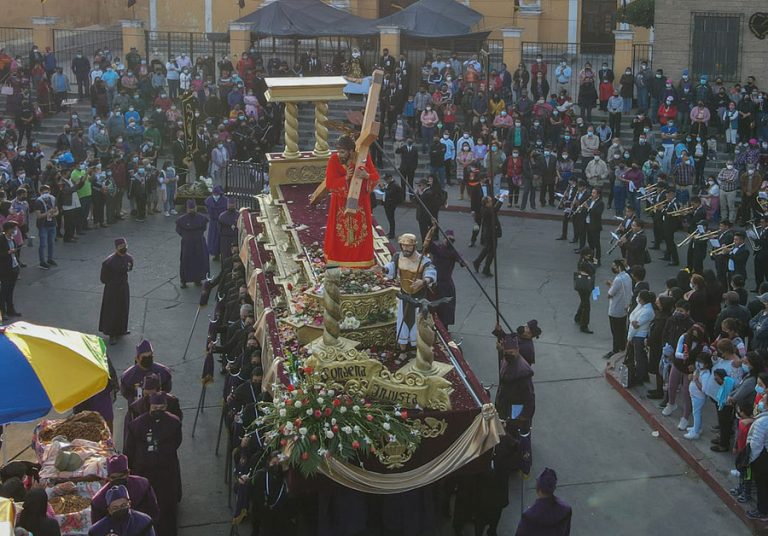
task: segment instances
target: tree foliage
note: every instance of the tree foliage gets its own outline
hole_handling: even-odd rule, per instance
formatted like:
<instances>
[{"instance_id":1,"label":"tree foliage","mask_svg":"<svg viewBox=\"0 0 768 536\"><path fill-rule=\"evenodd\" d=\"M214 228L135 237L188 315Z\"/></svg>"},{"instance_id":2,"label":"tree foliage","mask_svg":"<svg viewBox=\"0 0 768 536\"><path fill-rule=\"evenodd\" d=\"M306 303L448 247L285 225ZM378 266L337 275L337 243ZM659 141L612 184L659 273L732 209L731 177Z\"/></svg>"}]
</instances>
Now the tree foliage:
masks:
<instances>
[{"instance_id":1,"label":"tree foliage","mask_svg":"<svg viewBox=\"0 0 768 536\"><path fill-rule=\"evenodd\" d=\"M649 28L653 27L654 23L655 5L655 0L634 0L628 3L618 11L618 17L621 22L630 24L634 26Z\"/></svg>"}]
</instances>

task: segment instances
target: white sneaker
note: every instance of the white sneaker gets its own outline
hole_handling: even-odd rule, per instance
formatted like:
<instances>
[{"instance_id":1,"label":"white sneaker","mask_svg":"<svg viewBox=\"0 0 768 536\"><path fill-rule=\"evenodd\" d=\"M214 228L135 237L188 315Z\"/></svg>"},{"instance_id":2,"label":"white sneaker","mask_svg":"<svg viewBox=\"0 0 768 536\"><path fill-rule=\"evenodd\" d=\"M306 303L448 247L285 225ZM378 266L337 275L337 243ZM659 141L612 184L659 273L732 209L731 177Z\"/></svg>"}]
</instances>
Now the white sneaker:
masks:
<instances>
[{"instance_id":1,"label":"white sneaker","mask_svg":"<svg viewBox=\"0 0 768 536\"><path fill-rule=\"evenodd\" d=\"M683 431L687 430L689 424L688 419L687 419L683 417L683 418L680 419L678 426L678 430Z\"/></svg>"},{"instance_id":2,"label":"white sneaker","mask_svg":"<svg viewBox=\"0 0 768 536\"><path fill-rule=\"evenodd\" d=\"M671 415L677 408L677 404L670 404L668 403L662 411L662 415L667 416Z\"/></svg>"},{"instance_id":3,"label":"white sneaker","mask_svg":"<svg viewBox=\"0 0 768 536\"><path fill-rule=\"evenodd\" d=\"M171 215L177 215L178 213L175 209L171 209L170 212Z\"/></svg>"},{"instance_id":4,"label":"white sneaker","mask_svg":"<svg viewBox=\"0 0 768 536\"><path fill-rule=\"evenodd\" d=\"M700 434L696 434L692 431L687 433L683 436L685 439L692 440L696 440L700 438Z\"/></svg>"},{"instance_id":5,"label":"white sneaker","mask_svg":"<svg viewBox=\"0 0 768 536\"><path fill-rule=\"evenodd\" d=\"M170 216L170 212L169 211L165 211L164 214L165 217L169 217Z\"/></svg>"}]
</instances>

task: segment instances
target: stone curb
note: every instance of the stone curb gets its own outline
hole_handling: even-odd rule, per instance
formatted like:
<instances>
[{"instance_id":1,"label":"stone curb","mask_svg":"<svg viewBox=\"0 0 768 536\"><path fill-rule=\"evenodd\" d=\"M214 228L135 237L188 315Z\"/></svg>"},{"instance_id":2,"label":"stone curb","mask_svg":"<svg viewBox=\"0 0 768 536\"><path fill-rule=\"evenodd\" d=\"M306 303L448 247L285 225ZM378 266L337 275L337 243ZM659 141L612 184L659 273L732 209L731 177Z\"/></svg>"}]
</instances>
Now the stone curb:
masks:
<instances>
[{"instance_id":1,"label":"stone curb","mask_svg":"<svg viewBox=\"0 0 768 536\"><path fill-rule=\"evenodd\" d=\"M690 451L675 438L666 428L662 422L641 403L637 400L633 393L622 386L617 377L613 373L615 361L611 360L606 366L604 374L607 381L638 413L653 429L657 431L664 440L696 473L712 490L729 509L740 518L745 525L756 535L768 535L768 523L764 523L748 518L745 509L723 486L713 475L714 467L706 461L697 459L696 455Z\"/></svg>"}]
</instances>

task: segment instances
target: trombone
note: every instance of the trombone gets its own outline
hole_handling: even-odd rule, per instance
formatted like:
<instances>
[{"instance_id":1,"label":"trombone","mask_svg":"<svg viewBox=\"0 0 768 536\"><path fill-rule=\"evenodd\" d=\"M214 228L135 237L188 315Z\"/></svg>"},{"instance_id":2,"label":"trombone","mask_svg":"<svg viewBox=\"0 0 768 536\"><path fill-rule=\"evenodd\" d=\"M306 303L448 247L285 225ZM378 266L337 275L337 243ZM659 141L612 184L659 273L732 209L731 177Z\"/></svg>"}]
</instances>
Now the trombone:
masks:
<instances>
[{"instance_id":1,"label":"trombone","mask_svg":"<svg viewBox=\"0 0 768 536\"><path fill-rule=\"evenodd\" d=\"M659 193L659 184L655 184L643 189L642 195L637 198L639 201L647 199L653 197Z\"/></svg>"},{"instance_id":2,"label":"trombone","mask_svg":"<svg viewBox=\"0 0 768 536\"><path fill-rule=\"evenodd\" d=\"M609 248L606 253L606 255L609 255L614 249L627 241L627 235L631 233L631 231L630 231L619 238L619 239L612 243L612 244Z\"/></svg>"},{"instance_id":3,"label":"trombone","mask_svg":"<svg viewBox=\"0 0 768 536\"><path fill-rule=\"evenodd\" d=\"M733 249L734 245L735 244L727 244L715 249L710 252L710 257L712 257L720 255L727 255Z\"/></svg>"},{"instance_id":4,"label":"trombone","mask_svg":"<svg viewBox=\"0 0 768 536\"><path fill-rule=\"evenodd\" d=\"M661 209L663 206L668 204L668 201L665 199L653 205L644 208L644 212L654 213Z\"/></svg>"},{"instance_id":5,"label":"trombone","mask_svg":"<svg viewBox=\"0 0 768 536\"><path fill-rule=\"evenodd\" d=\"M685 237L682 241L677 244L676 243L677 248L680 248L693 240L697 239L698 233L699 235L698 231L694 231Z\"/></svg>"},{"instance_id":6,"label":"trombone","mask_svg":"<svg viewBox=\"0 0 768 536\"><path fill-rule=\"evenodd\" d=\"M674 217L680 216L684 216L691 213L695 210L695 207L691 205L688 205L676 210L670 212L666 215Z\"/></svg>"},{"instance_id":7,"label":"trombone","mask_svg":"<svg viewBox=\"0 0 768 536\"><path fill-rule=\"evenodd\" d=\"M707 241L718 237L720 233L718 230L713 230L702 234L700 234L694 237L695 240L702 241Z\"/></svg>"}]
</instances>

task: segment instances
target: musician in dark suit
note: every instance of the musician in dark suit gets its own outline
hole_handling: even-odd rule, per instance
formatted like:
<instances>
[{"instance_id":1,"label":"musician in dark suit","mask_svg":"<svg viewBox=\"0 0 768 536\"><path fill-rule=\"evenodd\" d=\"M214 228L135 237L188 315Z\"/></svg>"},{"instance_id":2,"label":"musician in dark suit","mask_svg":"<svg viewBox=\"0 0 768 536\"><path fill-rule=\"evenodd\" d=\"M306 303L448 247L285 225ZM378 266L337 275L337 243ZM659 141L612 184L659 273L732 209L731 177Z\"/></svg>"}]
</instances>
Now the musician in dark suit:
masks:
<instances>
[{"instance_id":1,"label":"musician in dark suit","mask_svg":"<svg viewBox=\"0 0 768 536\"><path fill-rule=\"evenodd\" d=\"M631 225L630 231L621 238L625 240L624 250L627 266L643 266L646 262L647 258L646 254L647 242L647 238L644 231L644 225L641 220L635 219Z\"/></svg>"},{"instance_id":2,"label":"musician in dark suit","mask_svg":"<svg viewBox=\"0 0 768 536\"><path fill-rule=\"evenodd\" d=\"M703 262L706 255L707 246L705 241L694 239L689 240L687 255L687 268L694 273L703 274ZM691 198L691 205L695 207L694 211L689 218L688 233L697 232L701 234L705 233L707 225L706 211L697 195Z\"/></svg>"},{"instance_id":3,"label":"musician in dark suit","mask_svg":"<svg viewBox=\"0 0 768 536\"><path fill-rule=\"evenodd\" d=\"M676 193L674 188L670 188L665 191L666 201L666 205L660 210L662 218L662 228L666 250L664 256L660 259L668 261L668 266L679 266L679 257L675 241L674 233L680 228L680 217L672 214L675 211L679 210L680 206L675 197Z\"/></svg>"},{"instance_id":4,"label":"musician in dark suit","mask_svg":"<svg viewBox=\"0 0 768 536\"><path fill-rule=\"evenodd\" d=\"M715 266L718 280L723 288L728 288L727 273L727 255L719 254L713 256ZM734 237L732 229L732 223L728 220L721 220L719 224L719 230L720 232L717 238L720 247L731 244L733 243Z\"/></svg>"},{"instance_id":5,"label":"musician in dark suit","mask_svg":"<svg viewBox=\"0 0 768 536\"><path fill-rule=\"evenodd\" d=\"M20 264L17 258L16 251L16 245L13 238L14 233L17 227L16 222L10 221L6 221L2 226L2 235L0 235L0 311L4 318L18 316L22 315L15 310L13 295L20 269Z\"/></svg>"},{"instance_id":6,"label":"musician in dark suit","mask_svg":"<svg viewBox=\"0 0 768 536\"><path fill-rule=\"evenodd\" d=\"M660 210L657 210L652 213L653 231L653 246L649 249L660 249L661 245L664 241L663 228L663 216ZM648 200L649 206L655 205L665 200L666 198L666 181L658 181L659 187L655 195L651 196Z\"/></svg>"},{"instance_id":7,"label":"musician in dark suit","mask_svg":"<svg viewBox=\"0 0 768 536\"><path fill-rule=\"evenodd\" d=\"M413 145L413 139L408 137L405 144L401 144L396 150L395 153L401 155L400 168L400 172L404 177L408 183L408 187L404 184L401 185L403 191L413 195L413 183L416 171L418 167L419 159L418 149Z\"/></svg>"},{"instance_id":8,"label":"musician in dark suit","mask_svg":"<svg viewBox=\"0 0 768 536\"><path fill-rule=\"evenodd\" d=\"M746 266L750 253L746 243L746 234L742 231L736 231L733 236L733 246L727 254L728 283L736 275L741 275L746 282L747 277L747 271Z\"/></svg>"},{"instance_id":9,"label":"musician in dark suit","mask_svg":"<svg viewBox=\"0 0 768 536\"><path fill-rule=\"evenodd\" d=\"M555 239L558 240L567 240L568 228L569 222L571 218L572 211L575 207L574 203L577 191L577 183L576 178L572 175L569 179L568 186L567 186L559 203L559 207L564 209L564 212L562 222L562 229L561 236Z\"/></svg>"},{"instance_id":10,"label":"musician in dark suit","mask_svg":"<svg viewBox=\"0 0 768 536\"><path fill-rule=\"evenodd\" d=\"M576 193L572 205L571 219L573 223L574 231L574 237L571 243L578 243L580 247L575 250L576 253L580 253L586 241L586 227L584 222L586 214L584 209L578 209L590 198L590 192L587 186L587 182L583 179L579 179Z\"/></svg>"},{"instance_id":11,"label":"musician in dark suit","mask_svg":"<svg viewBox=\"0 0 768 536\"><path fill-rule=\"evenodd\" d=\"M382 202L389 225L388 239L389 237L391 239L395 237L395 214L397 206L400 204L403 198L403 192L401 188L390 173L384 176L385 189L384 187L385 197L383 203Z\"/></svg>"},{"instance_id":12,"label":"musician in dark suit","mask_svg":"<svg viewBox=\"0 0 768 536\"><path fill-rule=\"evenodd\" d=\"M615 233L620 239L626 236L627 240L620 241L619 246L623 258L626 258L626 252L625 250L628 239L631 238L631 232L632 224L637 218L634 206L630 204L626 206L624 218L621 223L616 229Z\"/></svg>"},{"instance_id":13,"label":"musician in dark suit","mask_svg":"<svg viewBox=\"0 0 768 536\"><path fill-rule=\"evenodd\" d=\"M758 235L754 243L754 268L756 281L755 284L755 291L757 294L764 279L768 278L768 214L763 214L761 218L762 225L756 227Z\"/></svg>"},{"instance_id":14,"label":"musician in dark suit","mask_svg":"<svg viewBox=\"0 0 768 536\"><path fill-rule=\"evenodd\" d=\"M548 194L550 206L555 206L555 193L556 167L557 161L556 157L552 152L549 146L544 149L541 160L542 166L542 183L539 200L540 206L542 207L546 206L547 193Z\"/></svg>"},{"instance_id":15,"label":"musician in dark suit","mask_svg":"<svg viewBox=\"0 0 768 536\"><path fill-rule=\"evenodd\" d=\"M590 248L594 253L594 257L599 267L601 263L601 254L600 233L602 230L602 216L604 209L604 204L601 198L601 191L597 188L591 189L591 197L586 209L586 216L585 220L587 241Z\"/></svg>"}]
</instances>

